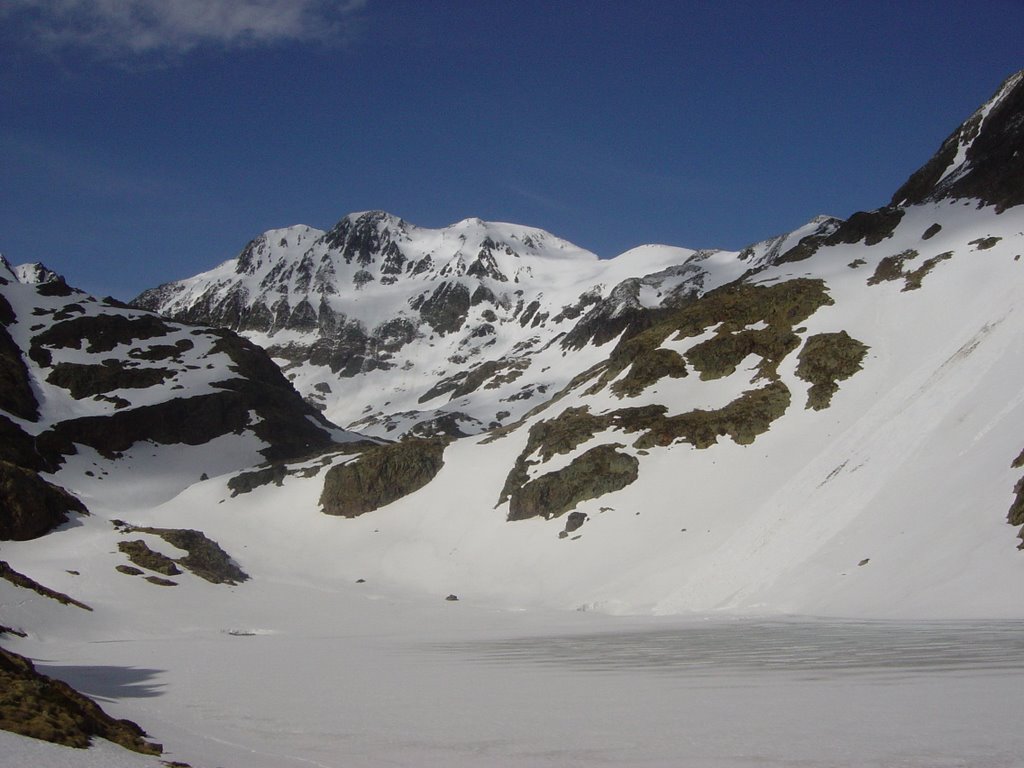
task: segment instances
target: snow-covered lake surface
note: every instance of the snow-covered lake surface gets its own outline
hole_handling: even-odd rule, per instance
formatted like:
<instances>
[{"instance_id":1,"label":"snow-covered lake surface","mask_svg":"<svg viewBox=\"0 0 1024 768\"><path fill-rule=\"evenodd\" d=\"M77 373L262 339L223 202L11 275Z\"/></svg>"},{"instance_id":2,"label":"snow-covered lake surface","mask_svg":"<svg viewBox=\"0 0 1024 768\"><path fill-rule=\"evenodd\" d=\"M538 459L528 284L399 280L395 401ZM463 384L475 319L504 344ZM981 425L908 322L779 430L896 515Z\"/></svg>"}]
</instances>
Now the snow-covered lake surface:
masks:
<instances>
[{"instance_id":1,"label":"snow-covered lake surface","mask_svg":"<svg viewBox=\"0 0 1024 768\"><path fill-rule=\"evenodd\" d=\"M887 683L931 673L972 675L1024 671L1024 621L977 622L874 622L801 619L787 620L709 620L666 629L650 629L440 645L437 650L463 655L478 663L504 665L540 665L592 673L637 672L685 677L718 679L724 676L786 676L809 680L848 677Z\"/></svg>"},{"instance_id":2,"label":"snow-covered lake surface","mask_svg":"<svg viewBox=\"0 0 1024 768\"><path fill-rule=\"evenodd\" d=\"M203 606L191 621L179 614L177 629L159 629L155 612L151 631L44 643L34 655L41 670L93 694L111 713L136 719L169 748L163 759L183 760L199 768L244 768L420 766L693 766L700 768L898 766L909 768L1019 766L1024 748L1018 716L1024 704L1024 621L889 622L792 618L614 617L575 612L499 611L463 602L411 600L368 591L331 593L280 583L263 592L263 608L239 590L234 597ZM0 734L0 766L158 766L157 761L106 749L91 756Z\"/></svg>"},{"instance_id":3,"label":"snow-covered lake surface","mask_svg":"<svg viewBox=\"0 0 1024 768\"><path fill-rule=\"evenodd\" d=\"M1017 766L1024 760L1024 741L1014 720L1024 697L1024 623L892 622L714 620L667 627L453 644L437 649L494 673L498 670L514 680L550 675L548 697L534 702L550 719L535 718L532 725L539 749L532 759L536 764L567 765L752 766ZM514 717L524 703L513 693L490 694Z\"/></svg>"}]
</instances>

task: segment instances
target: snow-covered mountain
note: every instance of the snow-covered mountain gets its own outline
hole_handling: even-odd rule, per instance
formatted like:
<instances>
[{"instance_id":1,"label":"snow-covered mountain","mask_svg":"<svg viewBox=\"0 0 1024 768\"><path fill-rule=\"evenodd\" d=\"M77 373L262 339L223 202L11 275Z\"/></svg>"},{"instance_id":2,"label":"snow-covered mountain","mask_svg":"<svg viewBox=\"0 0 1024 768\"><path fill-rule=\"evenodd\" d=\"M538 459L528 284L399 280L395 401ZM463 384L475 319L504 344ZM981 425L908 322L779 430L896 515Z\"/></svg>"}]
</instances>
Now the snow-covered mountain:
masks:
<instances>
[{"instance_id":1,"label":"snow-covered mountain","mask_svg":"<svg viewBox=\"0 0 1024 768\"><path fill-rule=\"evenodd\" d=\"M1012 76L883 207L844 219L823 218L735 253L646 245L605 261L537 229L471 220L431 231L379 212L350 215L327 233L302 226L268 232L215 270L143 293L132 309L79 294L58 277L0 264L3 470L64 507L38 527L41 507L15 507L29 491L7 491L3 549L9 570L93 608L89 613L10 579L0 582L0 627L25 634L4 643L29 657L164 671L172 689L163 699L111 697L160 738L269 766L283 762L232 707L245 700L268 723L287 718L294 758L334 765L311 732L327 732L321 704L281 704L275 690L304 690L284 675L265 681L267 660L314 674L348 653L362 661L345 670L361 686L347 717L389 716L390 700L374 700L369 647L407 648L394 605L437 644L451 639L436 627L453 620L471 633L492 621L516 623L494 608L577 609L583 613L1024 619L1019 528L1024 525L1024 332L1024 73ZM235 671L231 698L207 689L214 718L193 708L185 690L225 666ZM400 746L364 748L361 741L342 756L353 764L416 763ZM476 619L438 618L449 594ZM486 764L525 764L539 753L523 747ZM217 563L220 584L200 575L207 558ZM239 635L266 642L242 650Z\"/></svg>"},{"instance_id":2,"label":"snow-covered mountain","mask_svg":"<svg viewBox=\"0 0 1024 768\"><path fill-rule=\"evenodd\" d=\"M70 496L64 505L46 503L49 515L39 514L22 498L28 487L64 493L35 473L60 473L69 464L88 466L87 456L105 457L129 468L140 455L174 454L178 472L162 472L163 492L172 495L197 480L196 467L210 463L198 473L241 469L263 461L296 458L359 438L337 429L301 399L261 349L224 330L183 325L106 299L100 300L68 286L63 278L38 264L12 267L0 256L0 351L4 362L0 394L0 428L5 434L0 459L11 484L4 487L5 518L0 519L0 535L6 539L32 539L64 520L69 509L85 510ZM103 479L87 469L82 478L72 471L73 483ZM167 455L154 464L167 468Z\"/></svg>"},{"instance_id":3,"label":"snow-covered mountain","mask_svg":"<svg viewBox=\"0 0 1024 768\"><path fill-rule=\"evenodd\" d=\"M420 228L384 212L346 215L329 233L303 226L268 231L248 244L239 256L203 274L144 292L133 304L185 321L219 325L240 332L269 351L280 362L300 392L332 421L393 439L408 433L459 436L478 433L518 417L593 361L587 354L573 356L574 363L546 367L532 365L538 353L552 345L576 353L608 343L628 327L649 322L650 309L673 308L772 260L805 236L829 234L839 222L822 216L796 232L758 244L738 254L648 244L607 261L538 229L469 219L440 230Z\"/></svg>"},{"instance_id":4,"label":"snow-covered mountain","mask_svg":"<svg viewBox=\"0 0 1024 768\"><path fill-rule=\"evenodd\" d=\"M454 443L408 441L331 470L310 505L358 520L342 529L346 561L394 581L437 585L456 574L484 595L622 610L681 611L764 605L796 611L1016 611L1023 606L1015 596L974 591L980 584L1013 578L1024 566L1005 520L1016 481L1019 339L1014 319L1022 285L1021 160L1024 83L1018 73L1002 86L882 208L842 220L820 217L797 231L734 253L645 246L605 261L539 230L469 219L442 230L424 230L382 212L348 216L327 234L303 226L265 234L213 271L145 293L136 302L179 318L227 324L268 348L303 393L337 422L381 436L462 437ZM917 535L941 509L949 548ZM400 554L408 546L433 550L422 573ZM958 561L935 590L937 568L952 557ZM246 507L287 492L275 489L252 494ZM362 538L386 523L396 534Z\"/></svg>"}]
</instances>

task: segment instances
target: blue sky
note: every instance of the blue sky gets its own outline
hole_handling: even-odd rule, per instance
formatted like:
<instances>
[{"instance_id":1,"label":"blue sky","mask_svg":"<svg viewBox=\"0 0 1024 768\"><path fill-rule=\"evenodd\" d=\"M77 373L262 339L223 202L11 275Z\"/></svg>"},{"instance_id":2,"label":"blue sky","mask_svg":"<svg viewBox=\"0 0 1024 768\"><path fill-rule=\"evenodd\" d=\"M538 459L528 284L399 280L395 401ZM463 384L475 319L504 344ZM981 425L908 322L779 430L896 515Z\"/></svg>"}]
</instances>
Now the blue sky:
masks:
<instances>
[{"instance_id":1,"label":"blue sky","mask_svg":"<svg viewBox=\"0 0 1024 768\"><path fill-rule=\"evenodd\" d=\"M0 250L14 263L41 260L89 291L129 299L144 288L197 273L235 255L249 239L267 229L301 222L326 229L348 212L383 208L421 226L442 226L470 216L539 226L606 257L645 242L733 249L793 228L820 212L841 216L882 205L956 126L993 93L1003 78L1024 66L1024 2L1017 0L958 2L757 2L396 0L5 0L0 9Z\"/></svg>"}]
</instances>

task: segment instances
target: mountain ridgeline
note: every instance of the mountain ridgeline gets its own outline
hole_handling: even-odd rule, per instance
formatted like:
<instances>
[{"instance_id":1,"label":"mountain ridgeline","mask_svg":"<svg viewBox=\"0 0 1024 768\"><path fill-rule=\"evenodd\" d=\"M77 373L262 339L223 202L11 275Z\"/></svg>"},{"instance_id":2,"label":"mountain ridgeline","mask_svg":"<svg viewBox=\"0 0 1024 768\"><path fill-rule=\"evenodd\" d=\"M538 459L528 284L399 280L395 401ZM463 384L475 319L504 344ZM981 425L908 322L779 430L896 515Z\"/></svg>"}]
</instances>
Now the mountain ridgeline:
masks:
<instances>
[{"instance_id":1,"label":"mountain ridgeline","mask_svg":"<svg viewBox=\"0 0 1024 768\"><path fill-rule=\"evenodd\" d=\"M1019 72L1008 79L881 208L840 219L820 215L797 230L735 252L644 245L607 261L548 233L528 227L468 219L442 229L424 229L380 210L346 216L327 232L300 225L263 233L232 259L205 273L144 292L132 304L183 321L220 326L244 334L268 350L305 398L334 422L379 438L457 438L529 427L531 438L506 479L498 504L511 503L510 520L533 514L558 517L592 493L592 477L608 470L581 455L549 477L537 469L559 453L570 454L606 429L637 435L632 448L689 443L702 449L725 437L747 444L790 410L797 390L807 389L802 401L810 410L826 410L843 384L870 362L873 341L840 326L808 331L835 301L837 260L844 280L870 269L860 291L896 280L904 292L922 289L926 276L964 251L986 250L1004 237L956 238L973 230L960 202L1004 225L1022 202L1024 78ZM675 399L653 397L659 382L697 377L707 392L746 367L748 389L730 395ZM621 407L586 405L605 395L639 404ZM909 231L926 216L932 217L919 233ZM524 507L527 491L537 497ZM546 497L557 489L560 502ZM716 401L714 409L695 404Z\"/></svg>"}]
</instances>

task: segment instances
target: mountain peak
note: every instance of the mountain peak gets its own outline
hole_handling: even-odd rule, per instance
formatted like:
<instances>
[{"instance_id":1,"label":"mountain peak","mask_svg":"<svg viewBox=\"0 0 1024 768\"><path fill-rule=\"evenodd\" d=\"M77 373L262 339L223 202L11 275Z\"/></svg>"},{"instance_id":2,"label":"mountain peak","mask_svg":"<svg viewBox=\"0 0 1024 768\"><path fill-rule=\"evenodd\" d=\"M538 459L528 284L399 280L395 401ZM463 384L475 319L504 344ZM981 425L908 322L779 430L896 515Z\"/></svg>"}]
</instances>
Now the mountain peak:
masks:
<instances>
[{"instance_id":1,"label":"mountain peak","mask_svg":"<svg viewBox=\"0 0 1024 768\"><path fill-rule=\"evenodd\" d=\"M904 206L944 199L978 199L981 205L994 205L999 212L1024 202L1024 187L1019 182L1024 176L1024 69L1007 78L992 97L976 111L945 140L933 158L912 176L893 196L891 205Z\"/></svg>"},{"instance_id":2,"label":"mountain peak","mask_svg":"<svg viewBox=\"0 0 1024 768\"><path fill-rule=\"evenodd\" d=\"M63 277L40 262L30 263L12 266L4 257L0 256L0 266L15 277L16 281L23 284L42 284L63 281Z\"/></svg>"}]
</instances>

